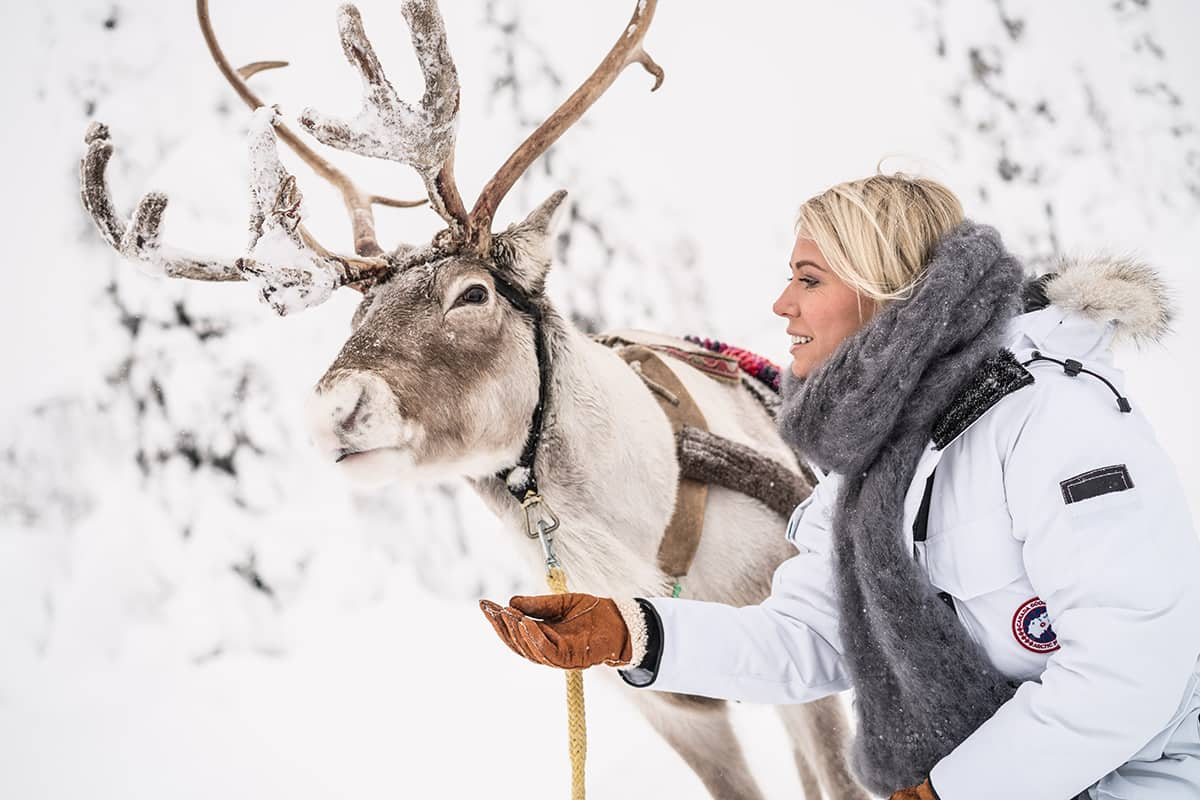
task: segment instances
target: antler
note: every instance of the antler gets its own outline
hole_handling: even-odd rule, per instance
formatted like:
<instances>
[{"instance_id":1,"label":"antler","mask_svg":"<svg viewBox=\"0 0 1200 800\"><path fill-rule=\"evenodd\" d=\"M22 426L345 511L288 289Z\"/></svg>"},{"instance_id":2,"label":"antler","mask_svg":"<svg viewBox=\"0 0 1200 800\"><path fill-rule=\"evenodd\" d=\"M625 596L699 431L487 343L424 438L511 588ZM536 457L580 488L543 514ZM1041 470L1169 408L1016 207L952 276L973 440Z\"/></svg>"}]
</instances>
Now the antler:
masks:
<instances>
[{"instance_id":1,"label":"antler","mask_svg":"<svg viewBox=\"0 0 1200 800\"><path fill-rule=\"evenodd\" d=\"M279 158L275 128L280 124L276 108L260 108L254 112L249 135L251 190L250 238L247 257L238 259L236 267L259 285L263 297L281 316L295 309L313 306L325 301L340 286L380 277L393 269L387 257L348 258L329 252L312 239L300 223L302 197L294 177L286 171Z\"/></svg>"},{"instance_id":2,"label":"antler","mask_svg":"<svg viewBox=\"0 0 1200 800\"><path fill-rule=\"evenodd\" d=\"M88 149L80 164L81 199L105 240L123 256L142 263L152 271L175 277L200 280L233 281L244 279L232 261L194 257L162 247L158 230L167 204L167 196L156 192L148 193L138 202L131 220L127 223L118 218L105 177L106 168L113 152L107 125L93 121L84 136Z\"/></svg>"},{"instance_id":3,"label":"antler","mask_svg":"<svg viewBox=\"0 0 1200 800\"><path fill-rule=\"evenodd\" d=\"M629 24L599 66L508 158L481 192L470 214L470 222L475 240L472 244L484 253L490 246L491 225L494 214L503 198L526 169L560 137L612 84L625 67L638 62L655 77L652 92L660 87L664 78L664 71L644 50L642 43L656 10L657 0L639 0Z\"/></svg>"},{"instance_id":4,"label":"antler","mask_svg":"<svg viewBox=\"0 0 1200 800\"><path fill-rule=\"evenodd\" d=\"M338 286L379 279L402 265L395 257L385 257L375 238L372 204L412 206L424 201L400 201L362 192L347 177L303 144L249 88L245 80L260 71L286 66L286 62L258 61L233 71L217 43L208 16L207 0L197 0L197 12L204 37L220 70L239 95L256 111L251 133L252 208L250 248L247 256L233 261L195 257L167 249L160 242L159 229L168 199L154 192L142 197L128 225L116 217L104 172L113 151L106 126L93 122L85 138L89 149L81 163L81 191L84 204L107 241L122 254L170 276L204 280L255 280L267 302L281 314L321 302ZM339 27L345 55L363 76L364 106L353 122L338 121L306 108L299 122L323 143L364 155L394 160L414 167L423 178L432 204L450 227L430 245L435 249L469 246L484 254L490 249L492 219L500 202L521 174L606 91L625 67L638 62L657 78L651 91L661 87L663 72L641 46L658 1L640 0L624 33L590 77L514 151L482 191L471 213L467 212L453 178L453 163L459 96L457 73L447 47L444 25L435 0L404 0L402 8L425 79L425 91L418 110L400 100L386 76L364 31L360 14L352 4L339 8ZM301 196L294 179L279 162L276 137L283 139L314 170L338 186L353 220L357 258L336 255L323 247L300 225Z\"/></svg>"},{"instance_id":5,"label":"antler","mask_svg":"<svg viewBox=\"0 0 1200 800\"><path fill-rule=\"evenodd\" d=\"M118 219L104 173L113 151L107 126L93 121L84 137L89 149L80 163L81 198L104 238L121 254L169 277L225 281L251 279L259 285L264 300L281 315L322 302L339 286L376 278L394 269L387 257L349 258L330 253L313 240L300 224L300 195L294 179L280 164L273 127L277 111L265 108L255 112L250 139L252 186L251 237L247 256L233 261L190 256L162 246L159 230L168 199L162 193L149 193L140 200L129 223Z\"/></svg>"},{"instance_id":6,"label":"antler","mask_svg":"<svg viewBox=\"0 0 1200 800\"><path fill-rule=\"evenodd\" d=\"M362 75L364 89L363 106L356 118L349 122L329 117L309 107L299 117L300 124L320 141L328 145L367 156L388 159L412 166L422 177L435 210L446 221L453 239L465 236L469 218L453 177L455 133L459 103L459 87L456 70L448 51L443 21L434 0L406 0L401 7L425 78L425 92L417 109L402 101L388 80L366 34L357 8L349 4L340 6L338 20L344 54Z\"/></svg>"},{"instance_id":7,"label":"antler","mask_svg":"<svg viewBox=\"0 0 1200 800\"><path fill-rule=\"evenodd\" d=\"M316 172L338 188L351 218L356 253L363 256L375 256L384 252L376 240L372 204L396 207L412 207L424 204L426 200L406 201L363 192L342 172L317 154L284 125L277 122L274 131L290 148ZM265 105L247 84L245 80L261 71L287 66L285 61L256 61L235 71L230 65L218 43L210 21L207 0L197 0L196 7L199 24L210 53L222 74L241 98L254 110Z\"/></svg>"},{"instance_id":8,"label":"antler","mask_svg":"<svg viewBox=\"0 0 1200 800\"><path fill-rule=\"evenodd\" d=\"M350 3L339 8L339 28L345 57L360 71L364 86L363 108L352 122L330 118L310 108L301 113L299 123L324 144L368 156L388 159L411 165L422 177L435 209L449 225L447 246L466 246L485 254L490 247L492 221L499 203L530 164L551 146L605 92L624 68L637 62L656 78L652 91L660 88L665 73L641 46L654 14L658 0L639 0L628 26L598 67L576 91L519 146L485 186L470 214L466 211L453 177L455 134L459 104L459 86L455 66L449 54L444 25L435 0L404 0L402 9L425 80L425 92L417 109L402 101L387 78L364 30L360 12Z\"/></svg>"}]
</instances>

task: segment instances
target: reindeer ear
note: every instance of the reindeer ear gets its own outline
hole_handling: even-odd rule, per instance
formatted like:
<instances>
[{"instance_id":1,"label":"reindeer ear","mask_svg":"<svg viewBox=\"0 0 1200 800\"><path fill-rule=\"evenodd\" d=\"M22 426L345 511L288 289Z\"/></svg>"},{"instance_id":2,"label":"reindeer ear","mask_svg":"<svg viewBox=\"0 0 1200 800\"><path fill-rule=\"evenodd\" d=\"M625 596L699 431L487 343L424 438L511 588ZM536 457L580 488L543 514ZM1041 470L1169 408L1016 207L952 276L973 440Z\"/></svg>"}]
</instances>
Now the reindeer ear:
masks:
<instances>
[{"instance_id":1,"label":"reindeer ear","mask_svg":"<svg viewBox=\"0 0 1200 800\"><path fill-rule=\"evenodd\" d=\"M555 230L567 208L563 203L567 191L559 190L554 193L520 223L511 225L503 232L495 235L492 240L492 258L497 266L516 284L531 294L539 294L543 291L546 277L553 258L553 242Z\"/></svg>"}]
</instances>

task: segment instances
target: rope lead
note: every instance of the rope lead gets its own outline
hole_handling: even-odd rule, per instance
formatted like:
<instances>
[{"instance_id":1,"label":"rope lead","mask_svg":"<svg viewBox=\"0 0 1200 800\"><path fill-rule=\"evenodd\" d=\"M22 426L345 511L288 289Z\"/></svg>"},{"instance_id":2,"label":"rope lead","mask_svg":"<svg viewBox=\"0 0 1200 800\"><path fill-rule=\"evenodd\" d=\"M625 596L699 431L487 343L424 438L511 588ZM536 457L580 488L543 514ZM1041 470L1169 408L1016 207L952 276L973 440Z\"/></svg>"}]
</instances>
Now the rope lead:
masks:
<instances>
[{"instance_id":1,"label":"rope lead","mask_svg":"<svg viewBox=\"0 0 1200 800\"><path fill-rule=\"evenodd\" d=\"M572 670L566 673L567 704L568 714L568 739L572 778L572 800L585 800L585 769L587 742L585 709L582 671ZM566 576L561 567L550 567L547 572L547 582L551 591L556 594L566 593L567 589Z\"/></svg>"}]
</instances>

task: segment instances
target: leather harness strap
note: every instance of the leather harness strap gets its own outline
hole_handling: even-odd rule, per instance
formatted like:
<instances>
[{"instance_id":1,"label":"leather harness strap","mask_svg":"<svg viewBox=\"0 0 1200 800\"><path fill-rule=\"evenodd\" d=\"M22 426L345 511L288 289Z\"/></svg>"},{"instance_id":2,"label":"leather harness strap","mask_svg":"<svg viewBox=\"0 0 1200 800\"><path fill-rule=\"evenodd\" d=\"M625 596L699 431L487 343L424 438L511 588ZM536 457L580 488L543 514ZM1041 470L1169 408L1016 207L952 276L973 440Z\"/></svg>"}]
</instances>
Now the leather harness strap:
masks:
<instances>
[{"instance_id":1,"label":"leather harness strap","mask_svg":"<svg viewBox=\"0 0 1200 800\"><path fill-rule=\"evenodd\" d=\"M710 432L704 415L676 373L667 364L665 356L681 361L709 378L731 385L747 385L736 357L659 334L631 330L592 335L593 340L609 348L630 365L655 396L673 428L679 474L675 506L659 547L658 562L662 572L675 579L675 593L681 590L680 579L688 573L698 549L703 528L709 485L716 484L754 497L785 519L816 482L801 463L800 474L747 446ZM772 408L764 403L768 415Z\"/></svg>"},{"instance_id":2,"label":"leather harness strap","mask_svg":"<svg viewBox=\"0 0 1200 800\"><path fill-rule=\"evenodd\" d=\"M708 483L683 476L681 472L678 484L674 509L661 541L658 553L658 562L661 572L678 580L687 574L698 549L704 520L708 493ZM637 372L652 391L667 417L676 436L687 426L704 431L708 431L707 422L699 407L678 377L655 351L646 346L631 343L616 349L617 354Z\"/></svg>"}]
</instances>

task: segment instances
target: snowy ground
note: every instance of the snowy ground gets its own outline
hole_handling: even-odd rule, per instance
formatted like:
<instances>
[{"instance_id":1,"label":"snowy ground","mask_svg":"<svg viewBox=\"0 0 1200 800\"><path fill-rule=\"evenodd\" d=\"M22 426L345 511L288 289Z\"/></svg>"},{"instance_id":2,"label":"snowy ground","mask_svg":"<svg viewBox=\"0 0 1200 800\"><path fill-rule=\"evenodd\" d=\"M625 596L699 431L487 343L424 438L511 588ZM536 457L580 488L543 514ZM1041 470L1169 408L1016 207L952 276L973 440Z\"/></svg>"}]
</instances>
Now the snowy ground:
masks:
<instances>
[{"instance_id":1,"label":"snowy ground","mask_svg":"<svg viewBox=\"0 0 1200 800\"><path fill-rule=\"evenodd\" d=\"M131 800L288 797L296 799L428 797L549 797L565 795L569 782L561 673L528 665L491 640L473 603L448 604L397 577L385 596L358 610L330 612L322 600L289 615L287 657L237 653L200 666L161 655L162 632L150 627L131 631L122 658L51 659L20 683L7 683L0 697L0 733L5 765L0 783L5 798L113 797ZM704 796L698 780L619 695L624 691L591 671L587 681L591 797ZM754 744L750 758L770 797L801 796L783 733L769 707L739 707L735 722ZM429 628L434 625L475 635L451 636Z\"/></svg>"},{"instance_id":2,"label":"snowy ground","mask_svg":"<svg viewBox=\"0 0 1200 800\"><path fill-rule=\"evenodd\" d=\"M138 659L48 665L34 683L5 696L0 724L6 760L5 797L211 798L215 797L374 798L411 796L414 786L448 797L475 796L482 785L522 784L521 795L550 796L565 779L561 719L554 701L561 684L557 676L526 669L486 648L448 645L422 658L397 646L396 630L437 600L413 591L409 596L314 626L285 660L239 654L205 667ZM596 734L591 751L596 796L614 795L631 753ZM593 731L639 726L606 687L591 689ZM640 774L650 774L651 765L669 761L665 747L638 729ZM442 624L468 629L479 621L465 607L438 613ZM659 784L663 788L688 776L673 764ZM517 742L500 719L519 719L524 743Z\"/></svg>"},{"instance_id":3,"label":"snowy ground","mask_svg":"<svg viewBox=\"0 0 1200 800\"><path fill-rule=\"evenodd\" d=\"M202 798L551 797L568 793L561 675L521 662L496 642L474 603L540 588L480 503L463 489L395 487L364 495L335 482L301 434L301 400L343 342L354 303L344 292L322 307L282 321L237 287L171 283L145 278L106 251L78 205L76 166L88 120L108 121L119 149L111 168L116 204L125 212L145 189L164 189L172 197L165 233L175 246L235 255L244 246L246 113L218 77L196 31L190 3L76 1L52 4L5 3L0 61L6 186L0 218L8 251L0 324L5 379L0 397L0 799L31 800ZM833 182L872 173L879 159L943 179L962 195L971 216L995 224L1019 253L1136 252L1161 269L1181 304L1175 335L1161 348L1117 353L1131 399L1149 415L1200 511L1194 363L1200 343L1200 196L1188 188L1200 181L1200 9L1188 0L1112 4L910 0L902 3L664 3L645 44L668 73L663 89L651 96L645 74L625 74L556 152L552 166L518 185L496 218L503 225L557 188L569 189L583 216L549 284L552 297L580 321L714 335L784 360L787 343L768 307L782 284L797 203ZM457 165L460 186L471 195L530 127L590 69L628 17L630 3L501 1L442 4L464 91ZM214 22L233 61L288 57L293 66L254 81L292 117L305 104L352 115L358 83L336 45L333 3L255 2L213 4ZM620 686L589 680L591 796L702 798L701 785L622 699ZM782 731L768 708L738 706L735 719L768 798L800 796ZM394 0L365 0L358 5L401 95L420 94ZM319 239L344 245L347 235L338 198L293 161ZM401 196L419 196L418 180L402 168L334 156L364 187ZM436 229L428 212L378 211L381 240L423 241ZM507 41L520 93L496 85Z\"/></svg>"}]
</instances>

